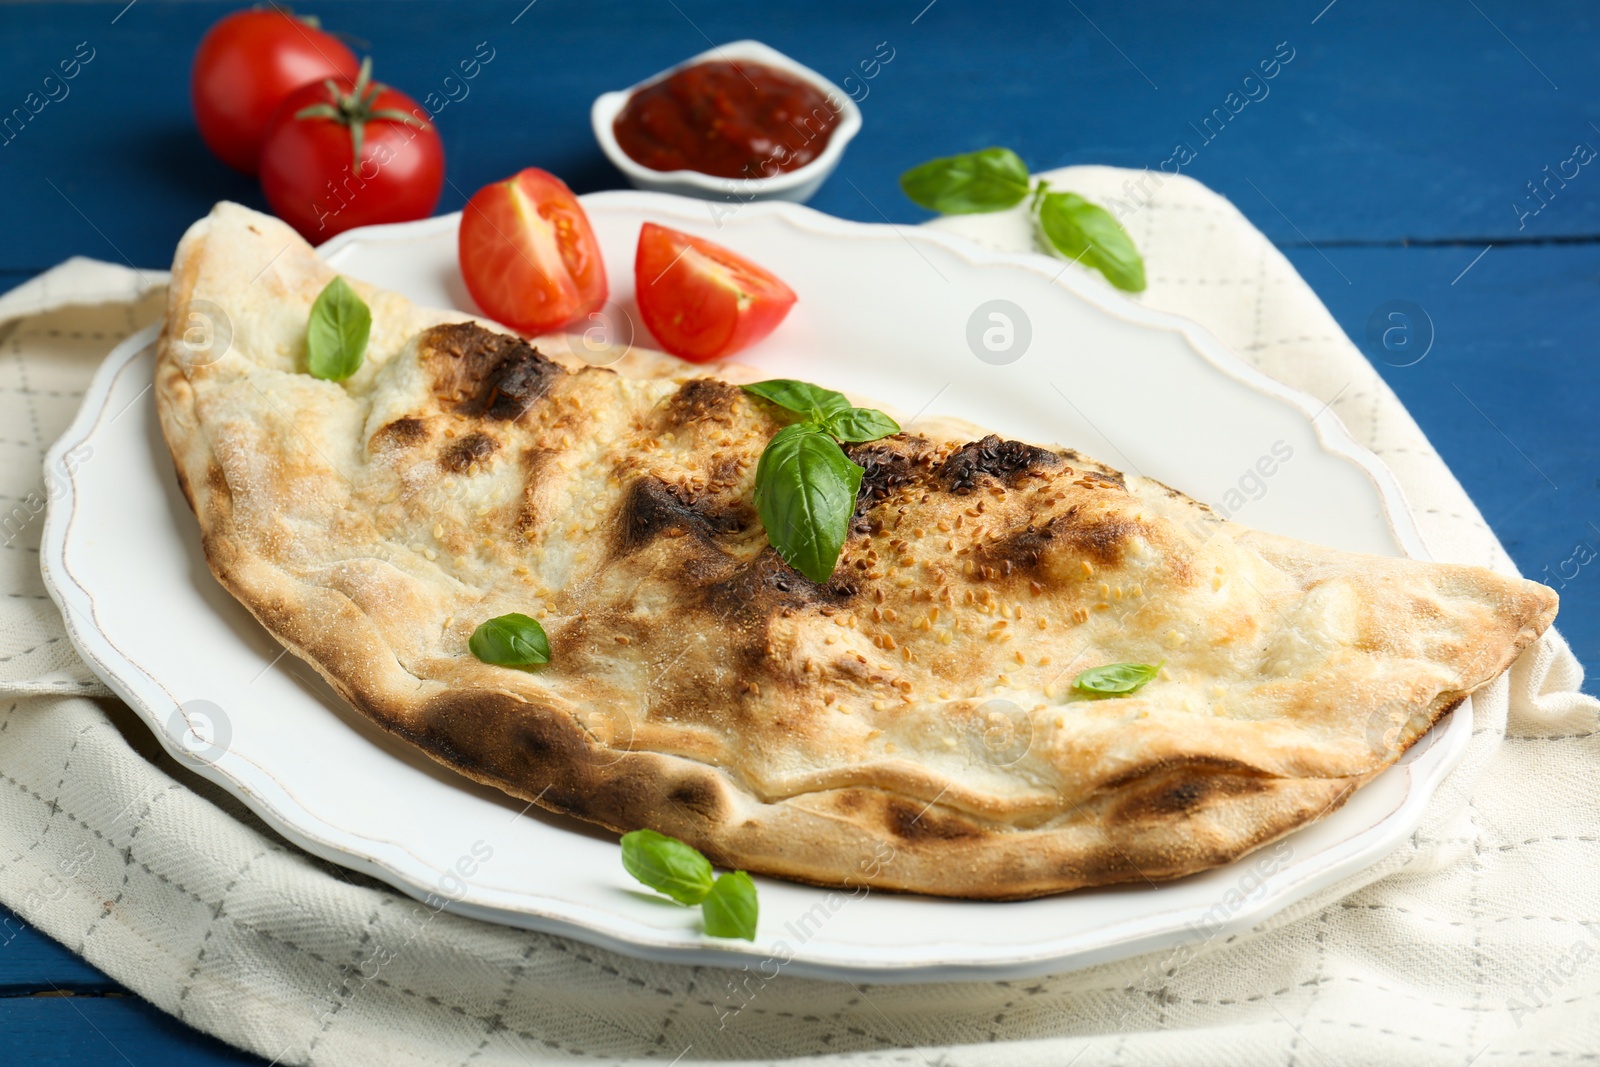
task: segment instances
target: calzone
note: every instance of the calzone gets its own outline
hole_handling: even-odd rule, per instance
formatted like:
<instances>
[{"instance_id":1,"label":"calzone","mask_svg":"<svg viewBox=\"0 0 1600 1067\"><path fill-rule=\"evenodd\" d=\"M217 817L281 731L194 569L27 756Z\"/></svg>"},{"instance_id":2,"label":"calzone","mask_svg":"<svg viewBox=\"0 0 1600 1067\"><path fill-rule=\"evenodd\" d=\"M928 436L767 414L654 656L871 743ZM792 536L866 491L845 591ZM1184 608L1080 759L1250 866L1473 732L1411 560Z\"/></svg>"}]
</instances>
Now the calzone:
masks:
<instances>
[{"instance_id":1,"label":"calzone","mask_svg":"<svg viewBox=\"0 0 1600 1067\"><path fill-rule=\"evenodd\" d=\"M1475 567L1353 554L1247 529L1159 482L1121 473L1067 448L938 420L846 451L864 472L848 540L830 580L818 584L785 563L769 543L751 500L758 458L785 414L738 387L751 373L728 366L701 368L635 349L604 367L557 339L526 339L460 312L429 310L350 278L373 315L365 362L343 382L307 374L306 330L312 302L336 273L281 222L227 203L190 228L177 252L155 383L162 426L214 575L273 635L369 718L464 776L617 831L648 827L690 842L719 864L799 881L986 899L1024 898L1108 883L1162 881L1226 863L1334 810L1471 693L1497 677L1551 622L1558 598L1544 586ZM479 661L467 645L479 622L511 612L540 619L552 646L547 666L517 669ZM1121 662L1156 668L1146 684L1122 696L1075 686L1083 672ZM184 334L199 313L225 323L226 344L200 350Z\"/></svg>"}]
</instances>

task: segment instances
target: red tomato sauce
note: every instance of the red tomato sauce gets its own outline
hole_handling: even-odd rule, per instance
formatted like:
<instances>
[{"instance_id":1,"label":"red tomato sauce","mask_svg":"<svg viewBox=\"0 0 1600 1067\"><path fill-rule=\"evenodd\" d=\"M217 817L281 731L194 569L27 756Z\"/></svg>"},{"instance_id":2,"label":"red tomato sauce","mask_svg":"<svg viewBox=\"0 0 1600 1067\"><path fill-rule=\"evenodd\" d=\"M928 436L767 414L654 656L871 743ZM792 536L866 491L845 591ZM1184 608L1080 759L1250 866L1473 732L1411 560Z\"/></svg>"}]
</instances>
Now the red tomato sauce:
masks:
<instances>
[{"instance_id":1,"label":"red tomato sauce","mask_svg":"<svg viewBox=\"0 0 1600 1067\"><path fill-rule=\"evenodd\" d=\"M718 177L745 179L768 177L804 166L823 152L840 115L815 85L765 65L714 61L695 64L633 94L613 124L614 133L623 152L642 165L657 171L692 170Z\"/></svg>"}]
</instances>

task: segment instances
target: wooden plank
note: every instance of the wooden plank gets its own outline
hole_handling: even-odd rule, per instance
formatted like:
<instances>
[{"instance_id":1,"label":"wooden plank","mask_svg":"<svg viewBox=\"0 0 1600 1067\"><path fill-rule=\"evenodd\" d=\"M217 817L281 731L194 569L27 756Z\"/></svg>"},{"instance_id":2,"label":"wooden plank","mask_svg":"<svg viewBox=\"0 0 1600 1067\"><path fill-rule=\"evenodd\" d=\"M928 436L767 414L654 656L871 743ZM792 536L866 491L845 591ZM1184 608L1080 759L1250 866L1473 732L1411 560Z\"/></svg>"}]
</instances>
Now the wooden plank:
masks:
<instances>
[{"instance_id":1,"label":"wooden plank","mask_svg":"<svg viewBox=\"0 0 1600 1067\"><path fill-rule=\"evenodd\" d=\"M28 925L7 908L0 906L0 997L60 990L96 993L118 990L120 986L55 940Z\"/></svg>"},{"instance_id":2,"label":"wooden plank","mask_svg":"<svg viewBox=\"0 0 1600 1067\"><path fill-rule=\"evenodd\" d=\"M214 1067L267 1064L266 1060L233 1048L191 1028L134 996L29 996L0 998L0 1028L6 1033L4 1060L36 1067L61 1067L159 1064L163 1067Z\"/></svg>"},{"instance_id":3,"label":"wooden plank","mask_svg":"<svg viewBox=\"0 0 1600 1067\"><path fill-rule=\"evenodd\" d=\"M1600 198L1588 165L1552 181L1579 142L1600 146L1583 105L1600 87L1592 58L1600 31L1582 2L1408 8L1350 0L1293 10L1256 0L1209 11L1185 6L1161 13L1102 0L1055 3L862 5L828 0L797 14L780 6L724 9L705 2L536 5L512 25L508 5L477 0L444 6L378 3L325 12L331 26L370 39L380 76L419 97L441 88L455 61L488 40L497 59L440 118L452 178L440 210L454 209L476 186L530 164L554 170L582 192L622 184L595 147L586 117L590 99L719 41L755 35L841 80L886 42L895 56L865 87L866 128L813 206L849 218L906 222L921 218L894 185L899 171L925 157L997 143L1016 146L1036 170L1079 162L1158 167L1183 140L1196 155L1184 170L1234 199L1290 256L1358 342L1379 306L1403 299L1421 307L1434 327L1435 346L1416 364L1372 344L1377 363L1528 574L1565 585L1560 626L1591 667L1600 661L1600 561L1577 566L1579 544L1600 550L1600 481L1592 469L1600 428L1584 406L1600 389L1592 279L1600 272L1600 247L1496 247L1474 263L1484 241L1600 235ZM0 116L21 105L51 67L86 41L95 52L65 98L45 106L0 151L1 288L74 253L163 267L181 230L222 196L263 207L254 183L213 161L192 130L185 77L193 47L208 24L236 3L0 5ZM133 997L0 997L0 1021L31 1063L260 1063L194 1032ZM21 930L0 951L0 991L110 990L114 983L36 931ZM1282 41L1294 54L1269 82L1244 85L1244 73L1275 54ZM606 38L607 64L567 61L593 51L597 26L627 26ZM1338 245L1420 239L1455 247L1355 248ZM1241 107L1226 94L1240 89L1258 97Z\"/></svg>"},{"instance_id":4,"label":"wooden plank","mask_svg":"<svg viewBox=\"0 0 1600 1067\"><path fill-rule=\"evenodd\" d=\"M1584 139L1600 147L1581 102L1600 91L1600 68L1591 62L1600 29L1581 0L1515 7L1506 0L1443 8L1341 1L1312 24L1313 11L1252 0L1216 10L1184 7L1153 17L1147 8L1087 0L1074 7L1036 0L1004 5L937 3L912 22L919 5L868 5L822 0L800 17L780 6L727 7L700 0L534 5L513 25L504 3L464 0L450 5L375 3L334 9L329 25L370 39L379 76L421 98L441 92L456 63L487 41L496 58L438 118L451 166L440 210L453 210L477 186L531 164L551 168L581 192L623 184L594 144L587 114L591 99L707 47L707 41L759 36L840 81L886 46L894 57L860 88L867 125L813 206L848 218L913 222L921 215L896 189L899 171L931 155L1000 143L1017 147L1036 169L1087 162L1159 167L1184 140L1197 152L1186 171L1230 196L1277 241L1352 241L1600 234L1600 186L1585 167L1521 228L1511 205ZM0 230L7 234L0 267L40 269L76 252L164 267L183 228L221 197L262 205L254 183L209 157L189 115L186 70L205 26L234 4L141 2L111 23L124 4L0 5L0 115L24 102L50 68L86 42L95 53L59 102L44 105L0 151ZM1244 85L1245 74L1280 53L1294 57L1269 81ZM627 26L627 34L605 34L606 63L570 62L593 51L600 26Z\"/></svg>"}]
</instances>

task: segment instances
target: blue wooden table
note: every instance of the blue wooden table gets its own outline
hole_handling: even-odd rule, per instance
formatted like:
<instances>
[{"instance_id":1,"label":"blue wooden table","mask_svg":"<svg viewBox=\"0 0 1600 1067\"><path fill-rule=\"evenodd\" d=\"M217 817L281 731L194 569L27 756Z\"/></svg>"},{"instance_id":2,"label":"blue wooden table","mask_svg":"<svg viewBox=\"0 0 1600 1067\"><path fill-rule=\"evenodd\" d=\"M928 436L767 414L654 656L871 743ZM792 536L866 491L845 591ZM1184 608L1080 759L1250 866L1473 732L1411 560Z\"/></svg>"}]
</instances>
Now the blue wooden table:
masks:
<instances>
[{"instance_id":1,"label":"blue wooden table","mask_svg":"<svg viewBox=\"0 0 1600 1067\"><path fill-rule=\"evenodd\" d=\"M924 217L897 192L896 175L926 157L998 144L1016 147L1035 171L1079 162L1158 168L1184 142L1194 155L1183 170L1228 196L1287 253L1351 336L1366 348L1369 321L1386 302L1407 301L1424 309L1436 337L1426 360L1402 368L1367 348L1526 574L1564 586L1560 626L1591 671L1600 663L1600 568L1573 564L1600 546L1600 358L1600 162L1600 26L1592 4L1461 0L1405 6L1372 0L1151 5L1092 0L716 3L698 0L476 0L447 3L297 3L369 44L379 76L421 99L484 40L496 49L494 62L439 119L450 167L441 212L458 208L469 191L529 164L555 171L581 192L624 185L594 144L587 118L591 99L716 43L756 36L841 82L885 43L894 57L867 85L865 128L812 206L853 220L915 222ZM200 142L188 113L187 65L204 28L235 4L116 0L109 4L0 6L0 115L21 104L53 65L85 42L94 53L65 98L46 106L0 150L0 290L74 254L163 267L184 227L222 197L265 208L254 183L216 163ZM0 950L0 1060L41 1064L208 1064L257 1062L172 1021L36 932L0 909L9 939ZM1256 65L1283 47L1294 54L1266 93L1223 122L1204 123Z\"/></svg>"}]
</instances>

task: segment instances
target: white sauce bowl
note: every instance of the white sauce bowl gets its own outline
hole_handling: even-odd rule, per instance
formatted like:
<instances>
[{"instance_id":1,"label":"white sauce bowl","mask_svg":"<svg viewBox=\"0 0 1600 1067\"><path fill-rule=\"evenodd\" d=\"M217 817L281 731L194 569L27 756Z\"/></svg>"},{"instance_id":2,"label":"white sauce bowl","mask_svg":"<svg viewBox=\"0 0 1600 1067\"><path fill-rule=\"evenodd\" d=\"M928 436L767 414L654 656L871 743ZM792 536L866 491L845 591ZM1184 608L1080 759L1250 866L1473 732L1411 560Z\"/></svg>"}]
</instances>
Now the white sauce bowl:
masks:
<instances>
[{"instance_id":1,"label":"white sauce bowl","mask_svg":"<svg viewBox=\"0 0 1600 1067\"><path fill-rule=\"evenodd\" d=\"M623 172L635 188L730 202L776 199L803 203L811 197L836 167L848 143L859 131L862 119L856 103L836 85L804 65L755 40L743 40L714 47L625 90L608 92L598 97L590 109L594 134L608 159ZM764 65L809 83L822 92L838 116L825 149L813 160L801 167L769 177L749 179L719 177L692 170L659 171L641 165L620 148L614 132L614 122L634 93L660 81L685 68L707 61L741 61Z\"/></svg>"}]
</instances>

